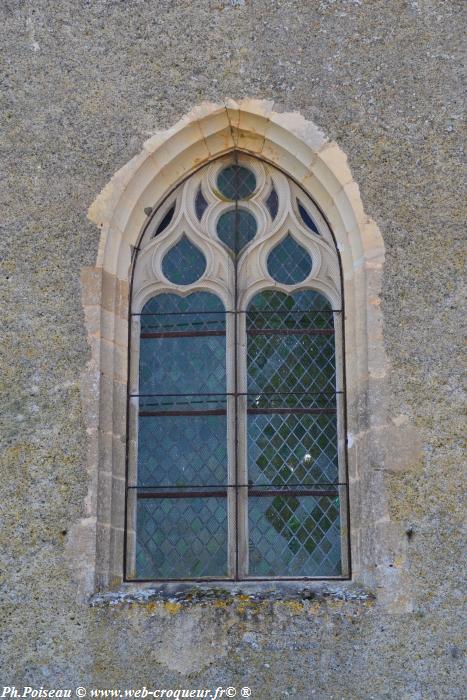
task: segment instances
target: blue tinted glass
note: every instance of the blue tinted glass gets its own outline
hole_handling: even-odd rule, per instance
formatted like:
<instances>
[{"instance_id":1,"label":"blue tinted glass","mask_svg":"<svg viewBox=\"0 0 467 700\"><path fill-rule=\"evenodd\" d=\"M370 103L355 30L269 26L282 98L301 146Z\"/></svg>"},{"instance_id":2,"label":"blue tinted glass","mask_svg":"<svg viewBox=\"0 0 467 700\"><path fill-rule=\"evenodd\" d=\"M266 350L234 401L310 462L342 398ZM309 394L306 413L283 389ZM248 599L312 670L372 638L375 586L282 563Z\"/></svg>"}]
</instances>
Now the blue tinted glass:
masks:
<instances>
[{"instance_id":1,"label":"blue tinted glass","mask_svg":"<svg viewBox=\"0 0 467 700\"><path fill-rule=\"evenodd\" d=\"M246 244L254 238L257 228L255 217L247 211L242 209L238 209L225 212L220 217L217 224L217 232L220 240L236 253L240 252Z\"/></svg>"},{"instance_id":2,"label":"blue tinted glass","mask_svg":"<svg viewBox=\"0 0 467 700\"><path fill-rule=\"evenodd\" d=\"M225 317L221 301L212 294L204 292L196 292L184 298L173 294L161 294L150 300L144 308L141 318L140 363L140 394L175 394L220 393L225 392Z\"/></svg>"},{"instance_id":3,"label":"blue tinted glass","mask_svg":"<svg viewBox=\"0 0 467 700\"><path fill-rule=\"evenodd\" d=\"M278 210L278 195L273 185L271 191L266 201L266 206L267 206L271 216L272 221L276 218Z\"/></svg>"},{"instance_id":4,"label":"blue tinted glass","mask_svg":"<svg viewBox=\"0 0 467 700\"><path fill-rule=\"evenodd\" d=\"M313 220L299 200L297 200L298 209L302 219L306 226L312 231L317 234L320 234Z\"/></svg>"},{"instance_id":5,"label":"blue tinted glass","mask_svg":"<svg viewBox=\"0 0 467 700\"><path fill-rule=\"evenodd\" d=\"M287 235L271 252L268 257L267 263L268 271L272 278L278 282L291 285L301 282L307 278L311 271L312 267L312 260L310 255L302 246L298 244L290 234Z\"/></svg>"},{"instance_id":6,"label":"blue tinted glass","mask_svg":"<svg viewBox=\"0 0 467 700\"><path fill-rule=\"evenodd\" d=\"M216 393L225 391L225 337L200 336L196 337L141 338L140 349L140 393L166 393L170 394L185 393Z\"/></svg>"},{"instance_id":7,"label":"blue tinted glass","mask_svg":"<svg viewBox=\"0 0 467 700\"><path fill-rule=\"evenodd\" d=\"M166 292L150 299L141 314L137 489L129 491L136 500L137 523L136 532L136 577L162 579L213 576L225 576L227 572L227 513L226 500L227 466L225 340L225 315L222 302L210 292L196 292L184 297Z\"/></svg>"},{"instance_id":8,"label":"blue tinted glass","mask_svg":"<svg viewBox=\"0 0 467 700\"><path fill-rule=\"evenodd\" d=\"M140 415L138 435L138 486L177 486L225 484L227 479L226 425L225 402L214 397L210 400L197 400L193 397L186 397L185 403L178 397L170 397L153 401L146 401L142 412L156 408L161 411L161 415ZM213 411L223 407L224 415L199 415L195 411L205 409ZM188 408L187 415L170 415L182 412L183 408Z\"/></svg>"},{"instance_id":9,"label":"blue tinted glass","mask_svg":"<svg viewBox=\"0 0 467 700\"><path fill-rule=\"evenodd\" d=\"M233 200L245 199L252 195L256 187L256 179L254 173L242 166L236 165L232 165L223 169L218 175L217 184L219 192L228 199Z\"/></svg>"},{"instance_id":10,"label":"blue tinted glass","mask_svg":"<svg viewBox=\"0 0 467 700\"><path fill-rule=\"evenodd\" d=\"M223 302L216 296L208 292L194 292L183 297L173 293L162 293L150 299L144 307L141 316L141 332L158 331L186 331L207 330L211 328L215 330L224 329L225 319Z\"/></svg>"},{"instance_id":11,"label":"blue tinted glass","mask_svg":"<svg viewBox=\"0 0 467 700\"><path fill-rule=\"evenodd\" d=\"M194 282L202 276L206 268L206 260L202 252L184 235L165 255L162 262L162 270L166 278L173 283L186 285Z\"/></svg>"},{"instance_id":12,"label":"blue tinted glass","mask_svg":"<svg viewBox=\"0 0 467 700\"><path fill-rule=\"evenodd\" d=\"M335 389L334 335L310 335L294 334L291 329L286 335L258 334L250 337L248 341L248 373L249 383L248 390L252 392L294 392L321 392L332 393Z\"/></svg>"},{"instance_id":13,"label":"blue tinted glass","mask_svg":"<svg viewBox=\"0 0 467 700\"><path fill-rule=\"evenodd\" d=\"M195 200L195 209L198 220L201 220L202 217L208 205L208 204L203 194L201 187L199 187Z\"/></svg>"},{"instance_id":14,"label":"blue tinted glass","mask_svg":"<svg viewBox=\"0 0 467 700\"><path fill-rule=\"evenodd\" d=\"M138 578L170 579L227 575L227 514L226 497L198 497L168 498L138 499L137 508L136 568Z\"/></svg>"}]
</instances>

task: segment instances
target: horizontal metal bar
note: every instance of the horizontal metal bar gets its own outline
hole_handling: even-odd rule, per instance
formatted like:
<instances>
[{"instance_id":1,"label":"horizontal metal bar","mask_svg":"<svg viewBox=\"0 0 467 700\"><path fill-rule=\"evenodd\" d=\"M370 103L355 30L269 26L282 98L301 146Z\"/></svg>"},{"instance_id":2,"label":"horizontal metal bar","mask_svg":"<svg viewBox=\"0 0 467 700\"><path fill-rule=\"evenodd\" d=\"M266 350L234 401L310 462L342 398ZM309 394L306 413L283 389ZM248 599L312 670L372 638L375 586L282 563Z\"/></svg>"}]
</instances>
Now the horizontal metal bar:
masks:
<instances>
[{"instance_id":1,"label":"horizontal metal bar","mask_svg":"<svg viewBox=\"0 0 467 700\"><path fill-rule=\"evenodd\" d=\"M316 329L318 328L306 329L301 328L299 329L275 329L263 328L261 329L247 329L247 335L257 336L258 335L334 335L334 329Z\"/></svg>"},{"instance_id":2,"label":"horizontal metal bar","mask_svg":"<svg viewBox=\"0 0 467 700\"><path fill-rule=\"evenodd\" d=\"M295 396L304 396L333 396L337 394L342 394L345 392L338 390L340 391L308 392L237 392L237 395L233 392L211 393L187 393L179 394L175 393L149 394L129 394L129 398L142 397L199 397L220 396L224 397L231 396Z\"/></svg>"},{"instance_id":3,"label":"horizontal metal bar","mask_svg":"<svg viewBox=\"0 0 467 700\"><path fill-rule=\"evenodd\" d=\"M268 490L250 489L248 493L248 497L257 497L280 496L327 496L331 497L338 496L338 491L334 490L296 489L276 489Z\"/></svg>"},{"instance_id":4,"label":"horizontal metal bar","mask_svg":"<svg viewBox=\"0 0 467 700\"><path fill-rule=\"evenodd\" d=\"M274 484L224 484L174 485L135 485L126 487L130 489L183 489L187 488L191 489L202 488L200 489L213 488L220 488L224 489L235 488L250 488L259 489L264 488L268 489L273 488L283 489L292 488L298 488L324 486L329 487L348 486L347 482L318 482L308 483L302 482L302 483L291 485L284 485L284 484L275 486Z\"/></svg>"},{"instance_id":5,"label":"horizontal metal bar","mask_svg":"<svg viewBox=\"0 0 467 700\"><path fill-rule=\"evenodd\" d=\"M223 498L227 497L227 489L216 491L192 491L188 492L178 491L145 491L137 493L137 499L184 499L221 497ZM339 495L337 490L296 489L271 489L267 490L255 489L248 490L248 497L265 497L288 496L292 497L299 496L330 497L335 497Z\"/></svg>"},{"instance_id":6,"label":"horizontal metal bar","mask_svg":"<svg viewBox=\"0 0 467 700\"><path fill-rule=\"evenodd\" d=\"M336 408L289 408L285 407L277 408L271 408L267 407L265 408L247 408L247 414L327 414L331 415L336 414Z\"/></svg>"},{"instance_id":7,"label":"horizontal metal bar","mask_svg":"<svg viewBox=\"0 0 467 700\"><path fill-rule=\"evenodd\" d=\"M290 396L288 395L294 396L298 395L303 396L323 396L332 396L344 393L344 392L340 390L338 391L333 391L311 392L306 391L300 392L264 392L260 391L254 392L250 392L242 393L240 392L236 395L255 396L273 396L277 395Z\"/></svg>"},{"instance_id":8,"label":"horizontal metal bar","mask_svg":"<svg viewBox=\"0 0 467 700\"><path fill-rule=\"evenodd\" d=\"M277 310L222 310L213 311L205 310L180 311L160 312L156 313L146 312L130 312L130 316L140 317L163 316L174 316L211 315L215 314L219 315L228 314L237 314L264 315L271 314L280 315L305 314L342 313L342 309L324 309L320 310L312 309L303 309L299 310L289 310L285 311Z\"/></svg>"},{"instance_id":9,"label":"horizontal metal bar","mask_svg":"<svg viewBox=\"0 0 467 700\"><path fill-rule=\"evenodd\" d=\"M159 339L163 338L194 337L219 336L225 336L225 330L204 330L200 331L178 331L156 332L142 332L140 336L143 339Z\"/></svg>"},{"instance_id":10,"label":"horizontal metal bar","mask_svg":"<svg viewBox=\"0 0 467 700\"><path fill-rule=\"evenodd\" d=\"M247 414L259 415L266 414L301 414L332 415L336 414L336 408L319 408L313 407L307 408L279 407L277 408L266 407L262 408L247 408ZM227 415L226 409L206 409L204 410L184 410L157 410L153 411L149 410L142 410L138 412L139 417L175 416L194 416Z\"/></svg>"},{"instance_id":11,"label":"horizontal metal bar","mask_svg":"<svg viewBox=\"0 0 467 700\"><path fill-rule=\"evenodd\" d=\"M207 409L205 410L181 411L174 410L160 411L144 411L146 410L139 411L139 416L142 417L167 416L192 416L196 415L198 416L221 415L226 415L226 409Z\"/></svg>"},{"instance_id":12,"label":"horizontal metal bar","mask_svg":"<svg viewBox=\"0 0 467 700\"><path fill-rule=\"evenodd\" d=\"M213 311L206 311L192 310L194 311L189 311L181 312L183 311L160 312L159 313L143 312L138 313L136 312L131 312L130 315L138 317L145 316L151 317L152 316L174 316L211 315L215 314L220 316L224 314L229 313L233 314L238 312L232 311L221 310Z\"/></svg>"},{"instance_id":13,"label":"horizontal metal bar","mask_svg":"<svg viewBox=\"0 0 467 700\"><path fill-rule=\"evenodd\" d=\"M194 397L200 397L221 396L223 397L228 396L233 396L236 394L230 393L218 392L220 393L187 393L179 394L175 393L151 394L129 394L130 398L139 397Z\"/></svg>"},{"instance_id":14,"label":"horizontal metal bar","mask_svg":"<svg viewBox=\"0 0 467 700\"><path fill-rule=\"evenodd\" d=\"M227 490L225 489L221 491L210 491L188 492L174 491L161 493L157 491L147 491L137 494L137 499L152 499L171 498L175 499L188 498L192 498L227 497Z\"/></svg>"},{"instance_id":15,"label":"horizontal metal bar","mask_svg":"<svg viewBox=\"0 0 467 700\"><path fill-rule=\"evenodd\" d=\"M350 580L350 576L336 576L296 577L271 576L269 577L240 577L228 576L188 578L169 578L161 579L155 578L151 579L147 578L131 578L124 576L124 582L147 583L163 584L170 583L203 583L226 582L232 583L247 582L255 582L264 581L269 582L274 581L293 582L298 581L302 582L325 581L346 581Z\"/></svg>"},{"instance_id":16,"label":"horizontal metal bar","mask_svg":"<svg viewBox=\"0 0 467 700\"><path fill-rule=\"evenodd\" d=\"M290 310L283 311L277 310L253 310L240 310L235 313L242 314L260 315L267 314L287 315L294 314L312 314L335 313L341 313L343 309L324 309L320 310L312 309Z\"/></svg>"}]
</instances>

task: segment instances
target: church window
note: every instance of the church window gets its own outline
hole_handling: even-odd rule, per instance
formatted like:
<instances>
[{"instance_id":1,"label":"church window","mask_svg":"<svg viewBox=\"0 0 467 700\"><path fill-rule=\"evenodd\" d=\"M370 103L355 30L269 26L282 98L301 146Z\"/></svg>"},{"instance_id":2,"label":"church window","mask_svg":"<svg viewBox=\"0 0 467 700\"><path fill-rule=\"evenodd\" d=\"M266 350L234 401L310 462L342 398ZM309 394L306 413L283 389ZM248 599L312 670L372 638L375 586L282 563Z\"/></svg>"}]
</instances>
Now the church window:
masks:
<instances>
[{"instance_id":1,"label":"church window","mask_svg":"<svg viewBox=\"0 0 467 700\"><path fill-rule=\"evenodd\" d=\"M142 237L135 261L132 281L126 543L126 577L129 581L306 579L347 577L348 486L345 451L345 392L343 367L342 298L338 253L330 230L311 198L277 168L244 154L229 154L203 167L175 190L168 210L156 212Z\"/></svg>"}]
</instances>

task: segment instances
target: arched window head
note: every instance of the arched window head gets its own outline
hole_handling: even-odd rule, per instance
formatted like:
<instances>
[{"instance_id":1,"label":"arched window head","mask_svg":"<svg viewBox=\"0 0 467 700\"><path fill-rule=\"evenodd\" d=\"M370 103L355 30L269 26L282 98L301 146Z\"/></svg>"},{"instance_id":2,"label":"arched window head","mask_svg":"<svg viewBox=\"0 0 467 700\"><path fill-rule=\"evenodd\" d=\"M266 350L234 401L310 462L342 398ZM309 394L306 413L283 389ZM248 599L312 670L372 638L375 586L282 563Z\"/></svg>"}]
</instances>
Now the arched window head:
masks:
<instances>
[{"instance_id":1,"label":"arched window head","mask_svg":"<svg viewBox=\"0 0 467 700\"><path fill-rule=\"evenodd\" d=\"M342 297L339 258L331 232L315 204L289 177L261 160L233 152L206 165L177 188L153 216L141 239L134 266L131 300L131 325L126 544L126 580L347 578L349 574L347 543L348 524L346 455L344 445L345 404L342 339Z\"/></svg>"}]
</instances>

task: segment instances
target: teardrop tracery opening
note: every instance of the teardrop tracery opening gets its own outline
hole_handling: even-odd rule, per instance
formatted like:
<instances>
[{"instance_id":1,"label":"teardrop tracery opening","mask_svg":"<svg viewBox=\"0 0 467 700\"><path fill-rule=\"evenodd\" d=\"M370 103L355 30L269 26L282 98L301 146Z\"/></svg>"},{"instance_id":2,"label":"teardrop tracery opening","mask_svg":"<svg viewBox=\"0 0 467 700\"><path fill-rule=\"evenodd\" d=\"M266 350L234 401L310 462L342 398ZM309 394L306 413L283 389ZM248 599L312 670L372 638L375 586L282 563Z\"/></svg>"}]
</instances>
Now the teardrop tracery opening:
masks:
<instances>
[{"instance_id":1,"label":"teardrop tracery opening","mask_svg":"<svg viewBox=\"0 0 467 700\"><path fill-rule=\"evenodd\" d=\"M295 240L289 233L277 246L273 248L268 257L267 264L268 272L274 280L280 283L291 285L299 283L305 280L310 274L312 267L312 259L309 253L299 244Z\"/></svg>"},{"instance_id":2,"label":"teardrop tracery opening","mask_svg":"<svg viewBox=\"0 0 467 700\"><path fill-rule=\"evenodd\" d=\"M165 277L172 283L186 285L191 284L198 280L203 274L206 268L206 259L202 252L188 239L186 235L183 235L179 242L168 251L164 257L162 263L162 270Z\"/></svg>"},{"instance_id":3,"label":"teardrop tracery opening","mask_svg":"<svg viewBox=\"0 0 467 700\"><path fill-rule=\"evenodd\" d=\"M224 243L235 253L239 253L255 236L257 229L255 217L247 211L243 209L237 209L228 211L222 214L217 223L217 233L220 240Z\"/></svg>"}]
</instances>

